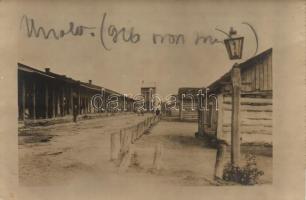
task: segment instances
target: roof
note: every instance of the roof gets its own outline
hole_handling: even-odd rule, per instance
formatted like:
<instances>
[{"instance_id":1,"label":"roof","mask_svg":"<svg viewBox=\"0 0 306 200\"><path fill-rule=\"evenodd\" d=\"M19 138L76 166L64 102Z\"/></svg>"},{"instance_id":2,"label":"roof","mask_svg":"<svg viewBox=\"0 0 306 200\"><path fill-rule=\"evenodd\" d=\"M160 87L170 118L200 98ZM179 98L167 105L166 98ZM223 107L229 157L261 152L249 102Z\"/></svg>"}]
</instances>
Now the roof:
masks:
<instances>
[{"instance_id":1,"label":"roof","mask_svg":"<svg viewBox=\"0 0 306 200\"><path fill-rule=\"evenodd\" d=\"M45 76L49 78L55 78L63 81L66 82L74 84L77 84L83 87L85 87L89 89L96 90L101 90L101 87L93 84L88 83L75 80L69 77L66 77L66 75L63 75L59 74L49 71L48 72L39 70L23 64L22 63L18 63L18 70L21 70L30 73L35 73L40 75Z\"/></svg>"},{"instance_id":2,"label":"roof","mask_svg":"<svg viewBox=\"0 0 306 200\"><path fill-rule=\"evenodd\" d=\"M178 93L179 98L182 94L189 95L194 95L198 94L200 89L201 89L203 88L193 87L182 87L184 88L179 88Z\"/></svg>"},{"instance_id":3,"label":"roof","mask_svg":"<svg viewBox=\"0 0 306 200\"><path fill-rule=\"evenodd\" d=\"M240 63L238 67L239 67L241 71L243 71L248 68L253 67L259 62L264 59L268 56L272 54L272 48L269 49L249 59L244 62ZM220 87L226 83L230 82L231 78L231 68L228 72L223 75L218 79L209 85L208 87L210 90L210 92L217 90Z\"/></svg>"},{"instance_id":4,"label":"roof","mask_svg":"<svg viewBox=\"0 0 306 200\"><path fill-rule=\"evenodd\" d=\"M34 73L50 78L57 79L70 83L79 85L88 89L96 90L97 91L101 91L102 87L91 83L84 82L70 78L65 75L58 74L50 71L48 72L39 70L26 65L21 63L18 63L18 70L21 70L30 73ZM121 96L122 94L106 88L104 88L105 91L110 94L115 94Z\"/></svg>"},{"instance_id":5,"label":"roof","mask_svg":"<svg viewBox=\"0 0 306 200\"><path fill-rule=\"evenodd\" d=\"M45 72L34 68L28 66L20 63L18 63L18 70L24 71L30 73L35 73L40 75L45 76L49 78L55 78L54 76L46 74Z\"/></svg>"}]
</instances>

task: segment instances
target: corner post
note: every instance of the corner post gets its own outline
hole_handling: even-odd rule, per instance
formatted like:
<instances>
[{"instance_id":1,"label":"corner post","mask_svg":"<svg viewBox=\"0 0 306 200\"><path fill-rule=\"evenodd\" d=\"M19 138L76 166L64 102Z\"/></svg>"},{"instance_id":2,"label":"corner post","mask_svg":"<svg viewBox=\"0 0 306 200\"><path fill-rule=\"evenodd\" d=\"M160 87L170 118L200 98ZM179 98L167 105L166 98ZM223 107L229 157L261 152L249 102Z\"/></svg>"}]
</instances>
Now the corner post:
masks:
<instances>
[{"instance_id":1,"label":"corner post","mask_svg":"<svg viewBox=\"0 0 306 200\"><path fill-rule=\"evenodd\" d=\"M233 67L231 72L232 90L232 105L231 126L231 163L236 166L239 165L240 157L240 104L241 84L241 77L239 65L236 63Z\"/></svg>"}]
</instances>

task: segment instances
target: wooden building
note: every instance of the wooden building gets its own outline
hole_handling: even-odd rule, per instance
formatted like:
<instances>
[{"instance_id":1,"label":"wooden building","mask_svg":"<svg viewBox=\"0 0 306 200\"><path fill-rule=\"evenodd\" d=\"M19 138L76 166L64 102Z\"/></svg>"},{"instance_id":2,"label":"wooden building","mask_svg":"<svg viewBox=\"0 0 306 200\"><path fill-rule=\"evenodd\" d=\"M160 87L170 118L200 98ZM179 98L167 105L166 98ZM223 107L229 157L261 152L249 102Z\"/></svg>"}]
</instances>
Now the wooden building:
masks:
<instances>
[{"instance_id":1,"label":"wooden building","mask_svg":"<svg viewBox=\"0 0 306 200\"><path fill-rule=\"evenodd\" d=\"M100 94L105 95L105 97L115 94L122 96L122 95L109 89L105 89L99 86L93 84L91 80L88 82L83 82L52 72L48 67L43 71L36 69L20 63L18 63L18 96L19 120L24 120L28 119L32 120L39 119L44 119L67 116L66 115L73 115L73 108L77 109L78 114L83 114L101 112L102 109L96 109L92 106L91 101L93 95ZM131 111L131 106L133 99L127 97L126 102L130 105L126 106L130 109L125 111ZM99 102L103 105L100 107L106 109L106 103ZM123 101L123 100L122 97L118 99L121 106ZM105 102L108 99L104 98Z\"/></svg>"},{"instance_id":2,"label":"wooden building","mask_svg":"<svg viewBox=\"0 0 306 200\"><path fill-rule=\"evenodd\" d=\"M199 109L198 128L199 134L213 134L219 139L227 141L230 145L231 137L231 132L233 127L237 126L239 130L242 143L247 143L260 142L272 144L272 93L273 89L272 72L272 49L269 49L244 62L235 66L235 72L239 72L233 80L233 74L234 66L230 71L226 73L219 79L212 83L209 87L209 93L211 98L208 98L208 109ZM237 105L232 105L233 97L233 84L235 84L239 89ZM233 108L238 120L236 124L233 126L232 122L233 114Z\"/></svg>"},{"instance_id":3,"label":"wooden building","mask_svg":"<svg viewBox=\"0 0 306 200\"><path fill-rule=\"evenodd\" d=\"M179 88L178 93L179 114L179 117L181 121L192 121L196 122L198 119L198 96L200 88L191 88L186 87L182 88Z\"/></svg>"}]
</instances>

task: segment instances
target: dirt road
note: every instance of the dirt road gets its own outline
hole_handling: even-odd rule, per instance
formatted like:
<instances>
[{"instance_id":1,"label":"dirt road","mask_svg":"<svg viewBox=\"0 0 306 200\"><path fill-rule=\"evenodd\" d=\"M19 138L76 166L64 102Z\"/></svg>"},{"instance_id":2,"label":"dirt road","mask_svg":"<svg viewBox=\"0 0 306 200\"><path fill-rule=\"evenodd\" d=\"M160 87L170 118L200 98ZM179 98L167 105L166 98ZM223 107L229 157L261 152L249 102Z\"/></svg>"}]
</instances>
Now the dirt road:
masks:
<instances>
[{"instance_id":1,"label":"dirt road","mask_svg":"<svg viewBox=\"0 0 306 200\"><path fill-rule=\"evenodd\" d=\"M22 130L19 134L19 181L21 185L32 186L53 185L64 184L72 179L79 177L83 174L87 174L108 173L113 170L112 163L109 162L110 140L109 136L113 132L119 131L120 129L137 123L145 119L148 115L142 116L133 115L126 115L80 121L77 123L70 123L60 124L43 127L36 127L26 130Z\"/></svg>"},{"instance_id":2,"label":"dirt road","mask_svg":"<svg viewBox=\"0 0 306 200\"><path fill-rule=\"evenodd\" d=\"M202 139L195 138L195 133L197 130L197 123L181 122L173 122L161 121L158 125L151 130L149 134L137 141L134 148L138 158L137 161L137 168L133 170L142 173L150 173L150 168L152 168L153 158L155 146L159 143L163 148L161 168L157 173L152 173L156 176L162 177L167 184L185 186L194 186L217 185L232 184L234 183L216 182L214 179L214 169L216 158L216 149L212 147L208 142ZM265 172L264 176L260 177L259 183L262 184L272 183L272 157L260 155L256 155L257 167ZM226 155L226 162L230 162L230 151ZM242 152L242 159L246 155Z\"/></svg>"},{"instance_id":3,"label":"dirt road","mask_svg":"<svg viewBox=\"0 0 306 200\"><path fill-rule=\"evenodd\" d=\"M61 124L44 127L36 127L29 130L24 130L20 132L19 143L19 168L20 184L24 186L65 186L74 185L78 183L76 188L86 185L91 185L94 189L101 190L100 186L107 188L137 187L139 185L143 186L144 184L154 188L164 185L169 186L196 186L219 185L213 178L216 150L210 147L205 141L194 138L197 127L196 123L173 122L161 121L138 140L133 145L134 156L132 166L126 171L120 173L114 163L110 161L110 133L119 131L121 128L133 125L143 120L148 116L125 115L105 118L100 118L73 123ZM265 171L265 176L261 179L261 183L270 183L272 178L272 157L258 156L258 166ZM158 171L152 170L154 150L157 144L162 145L161 169Z\"/></svg>"}]
</instances>

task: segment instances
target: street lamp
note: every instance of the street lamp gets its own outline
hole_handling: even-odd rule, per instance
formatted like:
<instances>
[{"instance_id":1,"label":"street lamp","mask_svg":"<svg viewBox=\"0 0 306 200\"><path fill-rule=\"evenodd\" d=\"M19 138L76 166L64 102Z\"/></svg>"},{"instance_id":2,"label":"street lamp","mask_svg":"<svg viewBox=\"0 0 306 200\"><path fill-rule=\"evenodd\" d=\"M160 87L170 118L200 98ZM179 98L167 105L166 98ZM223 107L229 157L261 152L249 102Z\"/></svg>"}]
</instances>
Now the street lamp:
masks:
<instances>
[{"instance_id":1,"label":"street lamp","mask_svg":"<svg viewBox=\"0 0 306 200\"><path fill-rule=\"evenodd\" d=\"M243 45L244 37L232 37L232 36L237 34L237 31L233 31L235 30L231 27L229 34L227 34L229 38L225 39L224 42L226 49L228 53L230 59L232 60L241 59L242 55Z\"/></svg>"}]
</instances>

